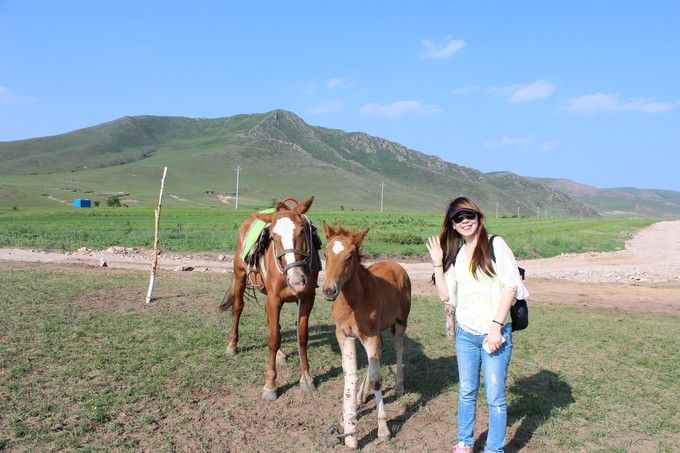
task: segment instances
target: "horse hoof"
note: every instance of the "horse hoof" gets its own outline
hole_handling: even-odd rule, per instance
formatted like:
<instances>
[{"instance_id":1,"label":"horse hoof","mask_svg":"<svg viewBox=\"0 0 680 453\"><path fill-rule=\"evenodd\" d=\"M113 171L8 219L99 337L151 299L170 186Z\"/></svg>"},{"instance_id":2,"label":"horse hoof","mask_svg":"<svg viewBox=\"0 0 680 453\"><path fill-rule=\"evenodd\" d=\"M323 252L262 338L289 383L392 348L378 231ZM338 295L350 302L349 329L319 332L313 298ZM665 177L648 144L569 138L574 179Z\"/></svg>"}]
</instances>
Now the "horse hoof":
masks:
<instances>
[{"instance_id":1,"label":"horse hoof","mask_svg":"<svg viewBox=\"0 0 680 453\"><path fill-rule=\"evenodd\" d=\"M391 434L388 428L386 427L379 427L378 432L378 438L381 439L386 439L390 438Z\"/></svg>"},{"instance_id":2,"label":"horse hoof","mask_svg":"<svg viewBox=\"0 0 680 453\"><path fill-rule=\"evenodd\" d=\"M276 389L271 390L266 388L263 388L262 395L262 399L270 401L276 401L277 399L277 393Z\"/></svg>"},{"instance_id":3,"label":"horse hoof","mask_svg":"<svg viewBox=\"0 0 680 453\"><path fill-rule=\"evenodd\" d=\"M352 449L357 449L358 447L358 442L355 436L349 436L345 437L345 446Z\"/></svg>"},{"instance_id":4,"label":"horse hoof","mask_svg":"<svg viewBox=\"0 0 680 453\"><path fill-rule=\"evenodd\" d=\"M316 390L316 388L312 379L310 378L306 379L302 377L299 383L300 389L307 392L312 392Z\"/></svg>"},{"instance_id":5,"label":"horse hoof","mask_svg":"<svg viewBox=\"0 0 680 453\"><path fill-rule=\"evenodd\" d=\"M232 357L236 356L238 352L238 348L236 347L227 346L227 355L231 357Z\"/></svg>"}]
</instances>

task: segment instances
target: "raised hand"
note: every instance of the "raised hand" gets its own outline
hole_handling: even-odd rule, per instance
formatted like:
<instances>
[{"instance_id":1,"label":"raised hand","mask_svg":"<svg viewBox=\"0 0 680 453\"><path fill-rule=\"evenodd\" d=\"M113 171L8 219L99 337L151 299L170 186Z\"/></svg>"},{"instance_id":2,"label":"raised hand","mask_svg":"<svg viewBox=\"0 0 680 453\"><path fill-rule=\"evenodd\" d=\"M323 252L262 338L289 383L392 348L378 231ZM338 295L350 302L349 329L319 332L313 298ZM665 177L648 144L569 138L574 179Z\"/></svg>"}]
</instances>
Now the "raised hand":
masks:
<instances>
[{"instance_id":1,"label":"raised hand","mask_svg":"<svg viewBox=\"0 0 680 453\"><path fill-rule=\"evenodd\" d=\"M426 246L431 257L432 261L435 266L441 265L443 260L443 251L441 246L439 236L430 236L427 241Z\"/></svg>"}]
</instances>

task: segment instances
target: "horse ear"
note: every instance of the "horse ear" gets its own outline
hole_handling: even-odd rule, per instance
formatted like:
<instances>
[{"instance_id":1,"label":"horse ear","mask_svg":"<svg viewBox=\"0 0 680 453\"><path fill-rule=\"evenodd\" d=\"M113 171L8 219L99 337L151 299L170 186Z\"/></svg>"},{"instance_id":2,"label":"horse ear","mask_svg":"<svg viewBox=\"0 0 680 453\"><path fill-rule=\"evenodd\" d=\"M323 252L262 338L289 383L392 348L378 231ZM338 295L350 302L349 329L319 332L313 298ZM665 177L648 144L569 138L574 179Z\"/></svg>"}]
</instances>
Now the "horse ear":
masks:
<instances>
[{"instance_id":1,"label":"horse ear","mask_svg":"<svg viewBox=\"0 0 680 453\"><path fill-rule=\"evenodd\" d=\"M252 214L255 218L260 220L266 223L271 223L274 217L274 213L261 213L257 212L259 213L254 213Z\"/></svg>"},{"instance_id":2,"label":"horse ear","mask_svg":"<svg viewBox=\"0 0 680 453\"><path fill-rule=\"evenodd\" d=\"M327 224L327 223L324 219L322 222L324 233L325 236L327 240L330 239L330 238L335 232L331 226Z\"/></svg>"},{"instance_id":3,"label":"horse ear","mask_svg":"<svg viewBox=\"0 0 680 453\"><path fill-rule=\"evenodd\" d=\"M368 232L370 228L367 228L363 230L356 233L355 233L354 237L354 241L356 245L357 245L361 244L365 236Z\"/></svg>"},{"instance_id":4,"label":"horse ear","mask_svg":"<svg viewBox=\"0 0 680 453\"><path fill-rule=\"evenodd\" d=\"M292 208L292 210L293 210L299 214L303 214L306 213L312 204L314 199L314 195L308 199Z\"/></svg>"}]
</instances>

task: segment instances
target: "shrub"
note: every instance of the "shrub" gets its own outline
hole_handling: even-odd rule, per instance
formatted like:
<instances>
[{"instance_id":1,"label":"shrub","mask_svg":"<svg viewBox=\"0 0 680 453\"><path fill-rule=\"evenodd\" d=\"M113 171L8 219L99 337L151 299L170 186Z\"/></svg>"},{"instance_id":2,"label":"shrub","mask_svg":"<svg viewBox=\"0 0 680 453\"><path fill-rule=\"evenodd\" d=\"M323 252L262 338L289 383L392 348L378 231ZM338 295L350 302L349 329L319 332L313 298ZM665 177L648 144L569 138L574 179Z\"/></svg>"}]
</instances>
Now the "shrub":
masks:
<instances>
[{"instance_id":1,"label":"shrub","mask_svg":"<svg viewBox=\"0 0 680 453\"><path fill-rule=\"evenodd\" d=\"M120 195L109 195L106 201L106 205L110 207L121 207L122 205L120 199Z\"/></svg>"}]
</instances>

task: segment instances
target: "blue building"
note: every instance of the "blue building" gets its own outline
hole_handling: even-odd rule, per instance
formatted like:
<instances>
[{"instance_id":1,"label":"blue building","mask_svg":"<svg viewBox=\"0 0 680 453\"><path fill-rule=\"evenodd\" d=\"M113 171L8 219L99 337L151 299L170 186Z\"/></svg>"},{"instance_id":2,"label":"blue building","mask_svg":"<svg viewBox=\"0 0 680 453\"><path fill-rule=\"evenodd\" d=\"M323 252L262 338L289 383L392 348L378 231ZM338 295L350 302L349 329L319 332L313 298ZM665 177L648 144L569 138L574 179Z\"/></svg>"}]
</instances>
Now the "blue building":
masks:
<instances>
[{"instance_id":1,"label":"blue building","mask_svg":"<svg viewBox=\"0 0 680 453\"><path fill-rule=\"evenodd\" d=\"M73 202L73 206L76 208L90 208L91 206L91 200L89 199L74 199Z\"/></svg>"}]
</instances>

